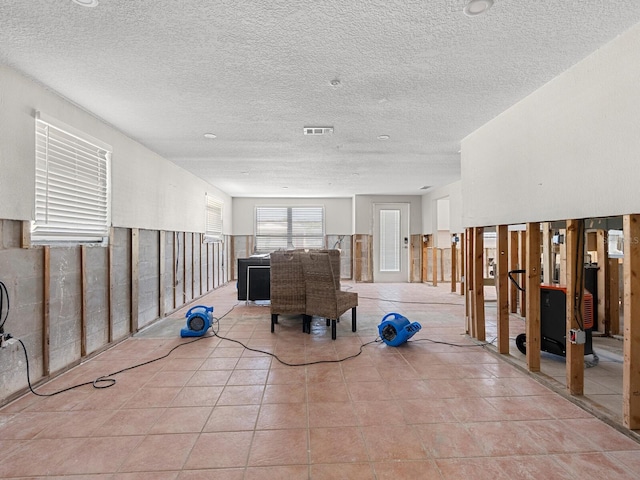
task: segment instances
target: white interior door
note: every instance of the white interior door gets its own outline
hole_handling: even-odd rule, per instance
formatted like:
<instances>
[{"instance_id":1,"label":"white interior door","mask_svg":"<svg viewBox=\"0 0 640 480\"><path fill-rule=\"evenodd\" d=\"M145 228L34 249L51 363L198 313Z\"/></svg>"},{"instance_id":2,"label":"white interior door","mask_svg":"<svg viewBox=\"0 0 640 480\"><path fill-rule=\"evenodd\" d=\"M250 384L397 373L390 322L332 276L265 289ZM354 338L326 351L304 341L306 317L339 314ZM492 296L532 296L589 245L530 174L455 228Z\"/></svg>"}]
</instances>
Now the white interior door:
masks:
<instances>
[{"instance_id":1,"label":"white interior door","mask_svg":"<svg viewBox=\"0 0 640 480\"><path fill-rule=\"evenodd\" d=\"M374 236L373 240L374 278L374 282L408 282L409 248L409 203L395 203L393 204L374 204Z\"/></svg>"}]
</instances>

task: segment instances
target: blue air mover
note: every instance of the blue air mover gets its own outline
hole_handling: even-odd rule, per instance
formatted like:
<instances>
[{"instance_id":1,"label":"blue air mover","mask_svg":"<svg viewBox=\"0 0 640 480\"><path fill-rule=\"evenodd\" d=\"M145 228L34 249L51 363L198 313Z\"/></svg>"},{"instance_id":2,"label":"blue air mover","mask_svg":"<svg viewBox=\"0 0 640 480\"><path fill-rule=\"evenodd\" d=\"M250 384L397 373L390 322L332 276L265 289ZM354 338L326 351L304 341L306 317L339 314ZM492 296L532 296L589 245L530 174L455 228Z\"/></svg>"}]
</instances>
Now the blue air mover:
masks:
<instances>
[{"instance_id":1,"label":"blue air mover","mask_svg":"<svg viewBox=\"0 0 640 480\"><path fill-rule=\"evenodd\" d=\"M417 322L410 323L407 318L397 313L389 313L383 318L381 323L378 328L381 339L388 345L396 347L405 342L421 329L421 325Z\"/></svg>"},{"instance_id":2,"label":"blue air mover","mask_svg":"<svg viewBox=\"0 0 640 480\"><path fill-rule=\"evenodd\" d=\"M188 310L185 316L187 319L185 328L181 329L181 337L190 337L203 336L210 327L213 319L213 314L214 307L196 306Z\"/></svg>"}]
</instances>

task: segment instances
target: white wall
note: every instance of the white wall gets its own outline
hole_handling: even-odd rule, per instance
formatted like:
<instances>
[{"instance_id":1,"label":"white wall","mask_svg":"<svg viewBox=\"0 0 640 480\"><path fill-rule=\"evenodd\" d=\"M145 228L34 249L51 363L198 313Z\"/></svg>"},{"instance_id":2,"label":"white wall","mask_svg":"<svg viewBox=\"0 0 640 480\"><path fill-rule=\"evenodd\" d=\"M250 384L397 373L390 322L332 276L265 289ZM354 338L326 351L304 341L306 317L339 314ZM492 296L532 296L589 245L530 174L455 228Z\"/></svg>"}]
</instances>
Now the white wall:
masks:
<instances>
[{"instance_id":1,"label":"white wall","mask_svg":"<svg viewBox=\"0 0 640 480\"><path fill-rule=\"evenodd\" d=\"M92 115L72 104L60 96L7 67L0 65L0 219L31 220L35 201L34 181L35 171L35 111L40 111L113 146L111 178L112 194L112 225L118 227L134 227L146 229L204 232L205 222L204 208L206 192L219 198L225 203L223 215L225 233L230 234L232 226L231 198L227 195L141 145Z\"/></svg>"},{"instance_id":2,"label":"white wall","mask_svg":"<svg viewBox=\"0 0 640 480\"><path fill-rule=\"evenodd\" d=\"M463 222L466 227L619 215L640 212L640 167L640 29L638 24L464 139L462 143L462 190L464 194Z\"/></svg>"},{"instance_id":3,"label":"white wall","mask_svg":"<svg viewBox=\"0 0 640 480\"><path fill-rule=\"evenodd\" d=\"M325 206L325 234L330 235L351 235L353 231L352 213L353 207L352 198L263 198L233 197L233 235L254 235L255 211L255 206Z\"/></svg>"},{"instance_id":4,"label":"white wall","mask_svg":"<svg viewBox=\"0 0 640 480\"><path fill-rule=\"evenodd\" d=\"M400 196L378 195L356 195L355 200L355 234L373 234L373 218L374 204L379 203L410 203L410 234L417 234L421 233L422 227L422 200L421 196Z\"/></svg>"},{"instance_id":5,"label":"white wall","mask_svg":"<svg viewBox=\"0 0 640 480\"><path fill-rule=\"evenodd\" d=\"M460 181L447 185L432 189L422 197L422 234L432 234L438 230L438 218L436 214L438 210L438 199L449 198L448 221L449 230L453 233L460 233L464 231L462 220L462 186Z\"/></svg>"}]
</instances>

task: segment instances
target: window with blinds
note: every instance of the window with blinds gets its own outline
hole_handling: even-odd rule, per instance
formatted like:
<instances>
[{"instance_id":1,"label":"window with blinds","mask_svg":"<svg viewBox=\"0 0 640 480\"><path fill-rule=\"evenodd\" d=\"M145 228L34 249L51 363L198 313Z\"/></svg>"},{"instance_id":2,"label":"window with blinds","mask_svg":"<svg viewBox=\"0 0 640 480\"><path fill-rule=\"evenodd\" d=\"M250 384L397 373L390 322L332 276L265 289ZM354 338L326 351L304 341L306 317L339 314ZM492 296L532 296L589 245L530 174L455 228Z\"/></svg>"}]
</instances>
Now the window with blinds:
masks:
<instances>
[{"instance_id":1,"label":"window with blinds","mask_svg":"<svg viewBox=\"0 0 640 480\"><path fill-rule=\"evenodd\" d=\"M107 243L110 225L110 184L109 175L111 147L73 128L38 114L36 120L35 217L31 224L31 243L36 244L75 243Z\"/></svg>"},{"instance_id":2,"label":"window with blinds","mask_svg":"<svg viewBox=\"0 0 640 480\"><path fill-rule=\"evenodd\" d=\"M324 207L256 207L255 248L258 253L266 253L282 249L305 248L324 248Z\"/></svg>"},{"instance_id":3,"label":"window with blinds","mask_svg":"<svg viewBox=\"0 0 640 480\"><path fill-rule=\"evenodd\" d=\"M223 202L212 196L206 194L206 230L204 240L211 243L223 241L223 235L222 214Z\"/></svg>"}]
</instances>

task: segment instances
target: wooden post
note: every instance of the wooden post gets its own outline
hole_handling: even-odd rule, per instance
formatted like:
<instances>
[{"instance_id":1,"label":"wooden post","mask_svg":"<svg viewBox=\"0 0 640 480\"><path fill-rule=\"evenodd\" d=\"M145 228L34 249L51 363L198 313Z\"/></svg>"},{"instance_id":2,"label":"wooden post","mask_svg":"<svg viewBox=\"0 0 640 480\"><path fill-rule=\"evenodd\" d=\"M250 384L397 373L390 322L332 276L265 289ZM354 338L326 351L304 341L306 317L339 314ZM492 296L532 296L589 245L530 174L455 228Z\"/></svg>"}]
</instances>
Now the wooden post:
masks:
<instances>
[{"instance_id":1,"label":"wooden post","mask_svg":"<svg viewBox=\"0 0 640 480\"><path fill-rule=\"evenodd\" d=\"M88 284L87 272L86 245L80 245L80 265L81 287L81 301L80 336L80 343L81 357L85 357L87 354L87 308L88 296L87 292Z\"/></svg>"},{"instance_id":2,"label":"wooden post","mask_svg":"<svg viewBox=\"0 0 640 480\"><path fill-rule=\"evenodd\" d=\"M457 289L457 244L455 240L452 240L451 245L451 293L455 293Z\"/></svg>"},{"instance_id":3,"label":"wooden post","mask_svg":"<svg viewBox=\"0 0 640 480\"><path fill-rule=\"evenodd\" d=\"M131 230L131 293L130 332L133 333L137 332L139 327L138 321L139 317L139 229L133 227Z\"/></svg>"},{"instance_id":4,"label":"wooden post","mask_svg":"<svg viewBox=\"0 0 640 480\"><path fill-rule=\"evenodd\" d=\"M460 256L461 260L460 265L460 295L465 295L466 267L465 268L466 262L466 242L465 244L466 234L461 232L460 237L460 243L461 249Z\"/></svg>"},{"instance_id":5,"label":"wooden post","mask_svg":"<svg viewBox=\"0 0 640 480\"><path fill-rule=\"evenodd\" d=\"M437 287L438 281L438 269L437 246L437 242L436 237L434 234L432 245L432 285Z\"/></svg>"},{"instance_id":6,"label":"wooden post","mask_svg":"<svg viewBox=\"0 0 640 480\"><path fill-rule=\"evenodd\" d=\"M422 245L421 243L422 251L422 255L423 263L422 261L421 281L425 284L428 280L428 265L429 261L428 257L429 239L429 235L423 235L422 238Z\"/></svg>"},{"instance_id":7,"label":"wooden post","mask_svg":"<svg viewBox=\"0 0 640 480\"><path fill-rule=\"evenodd\" d=\"M527 258L526 233L525 231L519 231L520 247L520 255L519 268L526 270ZM522 317L526 317L526 308L527 304L526 287L525 290L520 292L520 314ZM525 278L528 276L529 272L527 272L520 278Z\"/></svg>"},{"instance_id":8,"label":"wooden post","mask_svg":"<svg viewBox=\"0 0 640 480\"><path fill-rule=\"evenodd\" d=\"M42 342L43 364L43 376L47 377L50 373L50 289L51 271L50 246L43 246L43 323Z\"/></svg>"},{"instance_id":9,"label":"wooden post","mask_svg":"<svg viewBox=\"0 0 640 480\"><path fill-rule=\"evenodd\" d=\"M610 333L610 320L608 316L610 309L609 274L608 241L606 230L597 230L597 263L598 267L597 274L597 283L598 301L595 307L597 311L597 330L603 332L607 337Z\"/></svg>"},{"instance_id":10,"label":"wooden post","mask_svg":"<svg viewBox=\"0 0 640 480\"><path fill-rule=\"evenodd\" d=\"M624 335L623 392L623 424L627 429L635 430L640 428L640 215L623 215L624 247L623 273L624 285Z\"/></svg>"},{"instance_id":11,"label":"wooden post","mask_svg":"<svg viewBox=\"0 0 640 480\"><path fill-rule=\"evenodd\" d=\"M584 344L571 343L569 336L569 330L582 330L584 326L584 304L583 300L584 284L584 249L585 243L584 220L567 220L566 251L566 272L567 276L566 293L566 377L567 389L571 395L584 395Z\"/></svg>"},{"instance_id":12,"label":"wooden post","mask_svg":"<svg viewBox=\"0 0 640 480\"><path fill-rule=\"evenodd\" d=\"M466 237L467 245L467 265L466 269L467 273L467 295L465 299L466 309L466 332L475 338L476 337L475 320L475 301L474 278L474 228L468 228Z\"/></svg>"},{"instance_id":13,"label":"wooden post","mask_svg":"<svg viewBox=\"0 0 640 480\"><path fill-rule=\"evenodd\" d=\"M518 260L519 256L518 245L518 231L511 231L509 235L509 271L518 269ZM510 313L517 313L519 293L519 291L514 283L510 281L509 292Z\"/></svg>"},{"instance_id":14,"label":"wooden post","mask_svg":"<svg viewBox=\"0 0 640 480\"><path fill-rule=\"evenodd\" d=\"M620 324L619 320L620 316L619 283L619 261L616 257L612 259L609 259L609 295L609 310L608 315L610 331L610 335L619 335L620 331Z\"/></svg>"},{"instance_id":15,"label":"wooden post","mask_svg":"<svg viewBox=\"0 0 640 480\"><path fill-rule=\"evenodd\" d=\"M179 256L178 252L178 248L179 236L178 232L174 232L173 250L172 261L172 291L173 301L172 305L174 310L177 306L177 299L178 271L177 264Z\"/></svg>"},{"instance_id":16,"label":"wooden post","mask_svg":"<svg viewBox=\"0 0 640 480\"><path fill-rule=\"evenodd\" d=\"M183 231L182 237L183 235L183 273L182 271L183 279L183 294L182 305L187 304L187 255L186 251L187 239L187 233Z\"/></svg>"},{"instance_id":17,"label":"wooden post","mask_svg":"<svg viewBox=\"0 0 640 480\"><path fill-rule=\"evenodd\" d=\"M526 271L526 284L525 289L526 301L524 302L526 306L526 354L528 369L532 372L540 372L540 364L541 329L540 312L540 258L541 254L540 249L541 238L540 231L540 224L536 222L532 222L527 224L524 247L523 249L526 253L524 268Z\"/></svg>"},{"instance_id":18,"label":"wooden post","mask_svg":"<svg viewBox=\"0 0 640 480\"><path fill-rule=\"evenodd\" d=\"M484 231L484 227L476 227L474 238L474 252L475 256L474 263L475 306L475 314L476 338L481 341L485 341L486 335L484 306L484 249L483 245Z\"/></svg>"},{"instance_id":19,"label":"wooden post","mask_svg":"<svg viewBox=\"0 0 640 480\"><path fill-rule=\"evenodd\" d=\"M498 225L496 231L496 253L494 278L495 278L497 293L497 303L496 307L497 315L497 343L498 354L509 354L509 303L508 292L509 294L508 265L509 256L508 253L508 225Z\"/></svg>"}]
</instances>

